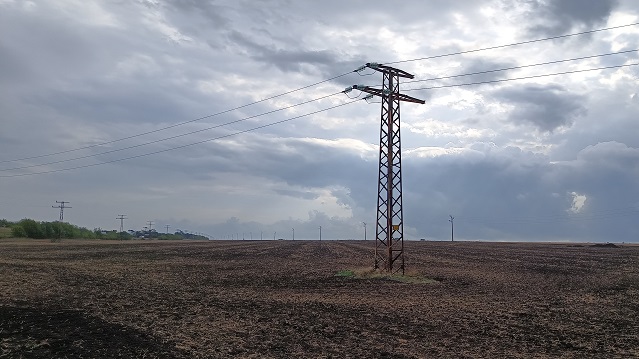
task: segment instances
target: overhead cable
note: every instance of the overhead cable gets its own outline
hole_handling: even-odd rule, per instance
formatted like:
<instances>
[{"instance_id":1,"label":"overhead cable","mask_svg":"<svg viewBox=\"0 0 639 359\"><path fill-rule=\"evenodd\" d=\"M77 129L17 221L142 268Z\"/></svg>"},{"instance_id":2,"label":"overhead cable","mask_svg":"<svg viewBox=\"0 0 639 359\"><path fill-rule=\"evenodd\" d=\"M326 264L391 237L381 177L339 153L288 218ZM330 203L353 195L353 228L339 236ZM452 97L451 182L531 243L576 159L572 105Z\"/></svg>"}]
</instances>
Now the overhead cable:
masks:
<instances>
[{"instance_id":1,"label":"overhead cable","mask_svg":"<svg viewBox=\"0 0 639 359\"><path fill-rule=\"evenodd\" d=\"M343 77L354 72L353 70L336 76L301 87L246 104L222 111L171 125L149 131L136 134L117 139L94 144L57 152L39 155L31 156L8 160L0 160L0 163L15 162L46 157L68 153L102 146L126 140L151 134L206 119L228 113L234 111L270 100L321 84Z\"/></svg>"},{"instance_id":2,"label":"overhead cable","mask_svg":"<svg viewBox=\"0 0 639 359\"><path fill-rule=\"evenodd\" d=\"M537 78L577 73L609 69L626 67L639 65L639 63L630 63L632 64L627 64L610 66L595 68L568 71L553 73L520 77L515 78L501 79L474 82L457 84L446 85L436 86L417 88L407 89L403 89L403 91L410 91L427 90L447 88L468 86L484 84L496 83Z\"/></svg>"},{"instance_id":3,"label":"overhead cable","mask_svg":"<svg viewBox=\"0 0 639 359\"><path fill-rule=\"evenodd\" d=\"M384 64L394 64L418 61L452 56L484 51L503 48L539 42L547 41L556 39L565 38L599 32L639 25L639 23L628 24L610 27L591 30L568 34L530 40L507 44L488 47L470 50L467 50L444 54L423 57L389 62L384 62Z\"/></svg>"},{"instance_id":4,"label":"overhead cable","mask_svg":"<svg viewBox=\"0 0 639 359\"><path fill-rule=\"evenodd\" d=\"M117 159L79 166L43 171L18 174L8 175L0 175L0 178L4 178L21 177L34 175L47 174L73 170L92 167L113 163L129 160L152 155L171 151L209 142L215 141L226 138L272 126L312 115L337 108L351 104L363 99L356 99L341 104L304 114L271 123L232 133L187 144L155 151L137 155Z\"/></svg>"},{"instance_id":5,"label":"overhead cable","mask_svg":"<svg viewBox=\"0 0 639 359\"><path fill-rule=\"evenodd\" d=\"M600 54L567 59L550 61L546 62L532 64L515 66L503 68L467 73L462 74L438 77L423 79L407 81L402 82L402 84L431 81L447 79L491 73L525 68L547 65L560 63L587 59L601 57L609 56L639 51L639 49L631 49L633 50L628 50L610 53Z\"/></svg>"},{"instance_id":6,"label":"overhead cable","mask_svg":"<svg viewBox=\"0 0 639 359\"><path fill-rule=\"evenodd\" d=\"M122 151L145 146L165 141L190 135L241 122L251 119L270 114L289 109L340 94L341 92L334 93L310 100L269 111L260 114L254 115L236 120L197 130L143 143L97 153L72 158L25 166L1 169L0 172L19 170L50 165L79 160Z\"/></svg>"}]
</instances>

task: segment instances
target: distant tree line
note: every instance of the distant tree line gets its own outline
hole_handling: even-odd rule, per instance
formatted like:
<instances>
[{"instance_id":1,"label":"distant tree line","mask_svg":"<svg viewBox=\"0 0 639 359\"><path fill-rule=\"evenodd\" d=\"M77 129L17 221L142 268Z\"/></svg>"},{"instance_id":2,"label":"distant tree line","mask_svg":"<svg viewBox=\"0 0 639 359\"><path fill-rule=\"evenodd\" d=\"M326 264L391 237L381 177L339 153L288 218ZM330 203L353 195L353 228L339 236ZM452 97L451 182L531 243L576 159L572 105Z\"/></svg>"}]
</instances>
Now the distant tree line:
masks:
<instances>
[{"instance_id":1,"label":"distant tree line","mask_svg":"<svg viewBox=\"0 0 639 359\"><path fill-rule=\"evenodd\" d=\"M14 237L39 239L60 238L96 238L94 232L83 227L79 227L65 222L39 222L32 219L23 219L17 222L11 222L4 220L0 221L0 226L10 227L11 231L11 235Z\"/></svg>"},{"instance_id":2,"label":"distant tree line","mask_svg":"<svg viewBox=\"0 0 639 359\"><path fill-rule=\"evenodd\" d=\"M0 219L0 227L10 228L11 236L19 238L48 239L54 239L58 238L65 239L131 239L138 238L168 240L197 239L209 239L205 237L185 232L178 231L173 234L163 234L153 230L140 231L118 232L114 230L110 231L106 231L99 228L92 230L64 222L47 222L43 221L39 222L32 219L23 219L16 222L12 222L5 219Z\"/></svg>"}]
</instances>

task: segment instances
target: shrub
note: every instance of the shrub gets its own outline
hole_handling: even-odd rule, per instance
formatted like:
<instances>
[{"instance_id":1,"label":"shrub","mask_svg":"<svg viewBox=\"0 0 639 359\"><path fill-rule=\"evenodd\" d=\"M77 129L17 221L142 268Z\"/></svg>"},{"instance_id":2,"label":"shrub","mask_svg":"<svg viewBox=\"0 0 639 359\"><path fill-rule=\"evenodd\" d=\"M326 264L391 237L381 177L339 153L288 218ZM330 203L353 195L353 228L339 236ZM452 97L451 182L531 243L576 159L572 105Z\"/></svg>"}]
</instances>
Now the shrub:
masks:
<instances>
[{"instance_id":1,"label":"shrub","mask_svg":"<svg viewBox=\"0 0 639 359\"><path fill-rule=\"evenodd\" d=\"M11 229L11 234L13 237L22 238L27 237L27 235L25 231L22 226L15 224Z\"/></svg>"},{"instance_id":2,"label":"shrub","mask_svg":"<svg viewBox=\"0 0 639 359\"><path fill-rule=\"evenodd\" d=\"M43 232L40 224L34 220L30 219L22 219L16 224L23 229L26 237L40 239L45 238L45 234Z\"/></svg>"}]
</instances>

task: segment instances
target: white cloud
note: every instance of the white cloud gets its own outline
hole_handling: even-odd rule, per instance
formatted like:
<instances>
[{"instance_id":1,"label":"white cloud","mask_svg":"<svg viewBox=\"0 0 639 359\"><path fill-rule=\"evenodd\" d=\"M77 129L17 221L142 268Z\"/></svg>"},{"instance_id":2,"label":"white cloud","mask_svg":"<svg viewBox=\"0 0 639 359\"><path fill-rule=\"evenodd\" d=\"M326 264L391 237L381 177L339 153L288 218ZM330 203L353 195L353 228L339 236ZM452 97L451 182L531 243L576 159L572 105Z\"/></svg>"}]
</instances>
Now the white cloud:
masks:
<instances>
[{"instance_id":1,"label":"white cloud","mask_svg":"<svg viewBox=\"0 0 639 359\"><path fill-rule=\"evenodd\" d=\"M570 192L570 196L572 197L572 202L571 206L567 211L571 213L580 213L585 205L587 200L587 196L582 194L578 194L577 192Z\"/></svg>"}]
</instances>

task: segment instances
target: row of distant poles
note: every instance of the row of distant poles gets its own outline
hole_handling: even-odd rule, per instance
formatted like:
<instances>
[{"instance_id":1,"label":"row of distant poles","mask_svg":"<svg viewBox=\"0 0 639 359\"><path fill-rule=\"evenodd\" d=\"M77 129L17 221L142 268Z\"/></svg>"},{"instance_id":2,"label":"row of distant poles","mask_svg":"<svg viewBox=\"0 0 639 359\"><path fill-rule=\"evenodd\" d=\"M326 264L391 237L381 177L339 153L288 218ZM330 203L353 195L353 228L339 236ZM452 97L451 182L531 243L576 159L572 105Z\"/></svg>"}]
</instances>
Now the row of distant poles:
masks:
<instances>
[{"instance_id":1,"label":"row of distant poles","mask_svg":"<svg viewBox=\"0 0 639 359\"><path fill-rule=\"evenodd\" d=\"M233 240L237 239L238 241L240 237L239 232L235 234L237 235L230 234L232 235L227 235L226 238ZM322 226L319 226L319 239L321 242L322 238ZM291 228L292 232L292 240L295 240L295 228ZM273 240L277 240L277 231L276 231L274 232L273 233ZM263 231L260 231L260 240L264 239L263 238ZM242 232L242 240L245 240L245 232ZM249 232L250 238L250 240L253 240L252 232Z\"/></svg>"},{"instance_id":2,"label":"row of distant poles","mask_svg":"<svg viewBox=\"0 0 639 359\"><path fill-rule=\"evenodd\" d=\"M64 221L64 209L73 208L67 205L71 202L65 201L56 201L57 205L51 207L60 209L59 219L60 223ZM124 220L129 218L125 215L121 214L116 217L117 220L120 220L120 228L119 232L122 233L124 232ZM154 223L153 221L147 221L148 228L151 230ZM167 235L168 234L170 225L165 225Z\"/></svg>"}]
</instances>

